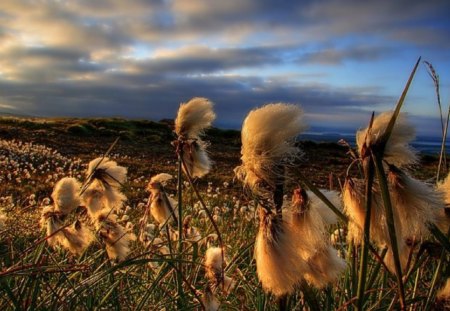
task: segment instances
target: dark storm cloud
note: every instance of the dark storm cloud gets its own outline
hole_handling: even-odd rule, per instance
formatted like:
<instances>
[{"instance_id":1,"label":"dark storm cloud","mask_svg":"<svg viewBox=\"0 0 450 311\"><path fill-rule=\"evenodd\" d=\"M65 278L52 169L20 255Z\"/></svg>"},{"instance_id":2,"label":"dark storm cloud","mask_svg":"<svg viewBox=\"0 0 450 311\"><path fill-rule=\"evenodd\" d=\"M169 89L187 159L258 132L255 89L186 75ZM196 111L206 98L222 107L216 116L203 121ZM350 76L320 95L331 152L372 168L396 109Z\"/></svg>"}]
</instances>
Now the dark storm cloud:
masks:
<instances>
[{"instance_id":1,"label":"dark storm cloud","mask_svg":"<svg viewBox=\"0 0 450 311\"><path fill-rule=\"evenodd\" d=\"M372 61L380 59L398 52L394 49L384 46L352 46L344 49L340 48L329 48L319 49L315 52L308 52L301 55L297 61L300 63L313 63L337 65L345 61Z\"/></svg>"},{"instance_id":2,"label":"dark storm cloud","mask_svg":"<svg viewBox=\"0 0 450 311\"><path fill-rule=\"evenodd\" d=\"M275 82L267 83L260 78L235 76L231 77L175 78L157 80L157 76L141 76L139 80L135 77L133 85L113 85L88 82L78 83L55 83L43 90L40 84L1 83L0 87L4 90L3 96L9 104L14 105L18 111L28 111L36 115L47 115L56 116L65 115L88 116L122 116L136 118L147 118L155 120L165 118L173 118L180 102L188 101L191 97L200 96L207 97L216 103L216 110L218 114L218 125L232 127L239 127L246 113L254 107L271 102L287 102L300 104L306 112L312 115L330 112L334 115L345 114L360 105L370 105L374 107L391 102L392 98L374 95L368 96L358 95L358 90L335 89L327 86L304 86L286 85ZM27 94L25 98L16 98L18 93ZM149 80L154 82L146 85Z\"/></svg>"}]
</instances>

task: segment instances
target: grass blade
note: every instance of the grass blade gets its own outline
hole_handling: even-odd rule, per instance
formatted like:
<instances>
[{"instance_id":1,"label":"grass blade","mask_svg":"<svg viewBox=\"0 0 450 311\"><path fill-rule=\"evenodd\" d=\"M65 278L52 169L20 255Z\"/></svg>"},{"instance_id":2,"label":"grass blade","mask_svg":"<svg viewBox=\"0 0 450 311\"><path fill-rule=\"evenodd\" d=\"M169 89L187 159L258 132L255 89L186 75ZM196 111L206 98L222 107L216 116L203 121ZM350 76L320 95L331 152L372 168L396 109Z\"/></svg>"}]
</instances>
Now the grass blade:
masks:
<instances>
[{"instance_id":1,"label":"grass blade","mask_svg":"<svg viewBox=\"0 0 450 311\"><path fill-rule=\"evenodd\" d=\"M360 264L359 275L358 279L357 302L357 310L363 310L364 306L364 296L366 285L366 281L368 262L368 256L370 241L370 224L371 220L372 200L372 189L374 178L374 168L372 159L369 157L364 160L367 161L368 165L366 180L366 191L365 189L366 201L365 212L366 212L364 224L364 237L362 243L362 252Z\"/></svg>"},{"instance_id":2,"label":"grass blade","mask_svg":"<svg viewBox=\"0 0 450 311\"><path fill-rule=\"evenodd\" d=\"M405 306L405 294L403 281L402 276L402 270L399 255L399 251L397 241L397 236L395 228L393 209L390 196L386 177L383 166L382 159L375 155L374 157L375 167L382 197L384 205L387 225L389 234L394 261L395 268L395 272L397 279L401 309L404 310Z\"/></svg>"},{"instance_id":3,"label":"grass blade","mask_svg":"<svg viewBox=\"0 0 450 311\"><path fill-rule=\"evenodd\" d=\"M419 57L411 73L403 91L397 103L395 110L389 123L381 139L380 140L384 145L381 146L381 152L384 152L384 149L385 145L389 139L398 116L408 91L417 69L421 59L421 57Z\"/></svg>"}]
</instances>

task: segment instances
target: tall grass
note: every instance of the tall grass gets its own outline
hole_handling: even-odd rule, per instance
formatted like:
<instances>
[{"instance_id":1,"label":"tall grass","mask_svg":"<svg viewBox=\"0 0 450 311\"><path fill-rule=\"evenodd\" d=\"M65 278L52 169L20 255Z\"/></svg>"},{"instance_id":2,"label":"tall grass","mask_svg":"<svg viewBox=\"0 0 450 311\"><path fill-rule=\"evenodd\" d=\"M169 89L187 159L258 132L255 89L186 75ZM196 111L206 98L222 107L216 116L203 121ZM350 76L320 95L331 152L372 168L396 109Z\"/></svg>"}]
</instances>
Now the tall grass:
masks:
<instances>
[{"instance_id":1,"label":"tall grass","mask_svg":"<svg viewBox=\"0 0 450 311\"><path fill-rule=\"evenodd\" d=\"M241 187L237 184L218 190L208 187L195 176L185 156L191 154L184 144L196 144L200 136L191 139L177 133L174 155L177 159L177 182L168 185L168 190L176 190L178 203L175 225L168 221L158 227L141 224L138 230L152 230L146 243L134 242L126 260L109 260L105 245L99 237L80 255L73 255L60 248L52 248L45 242L52 237L41 233L37 239L15 235L13 213L9 212L9 226L0 227L0 305L3 309L32 310L102 309L111 310L214 310L218 308L228 310L430 310L436 307L436 294L446 278L450 248L449 235L433 222L428 223L429 236L410 240L407 251L397 244L405 242L398 236L402 225L396 217L396 207L390 183L386 175L386 147L389 143L410 86L419 64L420 58L414 67L386 128L375 145L370 145L368 137L365 151L352 151L353 158L357 158L347 172L339 175L351 179L361 179L364 183L363 221L361 230L361 244L346 238L354 219L328 199L323 190L317 188L305 172L294 172L295 178L281 178L279 173L267 203L273 201L277 213L283 215L282 207L290 204L283 196L299 183L317 197L336 215L339 221L327 229L340 256L346 260L346 269L336 281L319 289L301 275L290 295L278 297L264 291L258 279L253 251L258 224L257 206L263 201L260 196L244 195ZM445 124L441 107L437 75L430 63L426 63L435 84L441 114L443 138L436 180L440 180L446 167L445 145L450 109ZM215 273L217 287L205 271L205 252L211 247L219 247L221 251L220 272ZM387 245L380 245L371 228L382 224L387 230ZM379 200L385 223L380 224L372 216ZM129 214L133 223L143 216L144 210L133 209ZM66 221L67 227L73 220L85 217L81 211L75 211ZM386 257L393 255L394 270L390 272ZM81 192L85 192L92 180L92 176L87 176ZM233 277L233 286L225 288L225 277ZM116 139L105 153L103 159L119 143ZM401 263L401 255L406 251L408 259L406 266ZM369 134L374 120L373 115L368 127ZM300 241L309 237L297 236ZM239 196L239 201L232 196Z\"/></svg>"}]
</instances>

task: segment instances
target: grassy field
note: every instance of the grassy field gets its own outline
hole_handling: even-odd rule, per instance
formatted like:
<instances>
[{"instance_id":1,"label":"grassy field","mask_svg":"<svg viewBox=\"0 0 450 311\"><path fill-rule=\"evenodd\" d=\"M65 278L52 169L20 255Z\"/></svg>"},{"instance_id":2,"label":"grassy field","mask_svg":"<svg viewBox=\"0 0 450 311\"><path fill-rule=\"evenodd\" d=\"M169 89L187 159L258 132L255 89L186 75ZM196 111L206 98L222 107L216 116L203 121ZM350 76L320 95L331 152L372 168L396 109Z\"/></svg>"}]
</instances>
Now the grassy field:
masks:
<instances>
[{"instance_id":1,"label":"grassy field","mask_svg":"<svg viewBox=\"0 0 450 311\"><path fill-rule=\"evenodd\" d=\"M0 119L0 205L2 212L0 220L0 305L1 309L40 310L171 310L175 309L192 310L201 309L208 292L204 268L205 251L210 246L219 246L217 233L204 212L192 186L184 179L183 184L183 214L190 221L185 221L184 236L181 255L174 250L178 247L176 240L168 241L165 231L150 225L146 227L152 240L146 246L137 241L131 243L131 251L125 260L119 263L109 261L102 243L96 242L78 257L59 248L53 249L45 242L45 232L38 226L42 206L49 204L53 186L63 177L70 176L84 182L89 161L102 155L118 136L119 138L109 157L128 170L128 178L122 190L128 199L118 212L118 222L138 236L148 197L146 187L152 175L165 172L177 177L177 156L171 143L175 138L170 120L158 122L116 119L24 119L4 117ZM240 132L229 130L209 129L204 139L210 143L210 156L214 163L211 172L204 178L195 180L194 184L213 216L223 239L226 261L225 273L235 281L231 292L216 294L222 310L274 310L280 308L274 296L264 293L256 277L253 247L258 224L255 204L252 198L234 178L233 168L240 163ZM344 310L353 308L357 294L357 278L361 249L345 242L346 223L341 222L329 229L330 233L340 232L333 237L334 245L347 262L347 268L337 283L320 290L303 283L286 302L288 310ZM404 284L408 306L413 310L438 306L428 298L433 297L438 287L433 285L434 271L442 271L437 283L441 285L447 272L446 253L441 252L441 246L432 240L422 242L413 253L412 263L405 277ZM341 191L346 171L352 161L347 147L332 143L321 144L305 141L298 144L305 154L295 167L317 187ZM383 255L383 249L374 249L369 257L366 292L365 309L376 310L394 309L398 307L395 276L386 270L376 257ZM437 166L437 157L423 156L419 165L412 168L411 174L422 180L433 179ZM166 186L167 194L177 196L176 178ZM287 185L286 194L297 185L298 181ZM433 296L427 292L433 287ZM183 278L180 289L180 274ZM294 171L292 180L296 180Z\"/></svg>"}]
</instances>

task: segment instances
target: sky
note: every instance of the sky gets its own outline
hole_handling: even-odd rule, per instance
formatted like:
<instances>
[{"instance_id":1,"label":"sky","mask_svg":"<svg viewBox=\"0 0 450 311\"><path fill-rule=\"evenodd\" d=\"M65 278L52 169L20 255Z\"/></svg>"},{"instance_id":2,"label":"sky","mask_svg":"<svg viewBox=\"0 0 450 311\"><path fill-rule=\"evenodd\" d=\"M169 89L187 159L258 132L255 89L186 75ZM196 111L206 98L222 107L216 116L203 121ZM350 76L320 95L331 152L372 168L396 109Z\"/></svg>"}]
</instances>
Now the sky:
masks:
<instances>
[{"instance_id":1,"label":"sky","mask_svg":"<svg viewBox=\"0 0 450 311\"><path fill-rule=\"evenodd\" d=\"M239 128L249 110L267 103L282 102L301 105L311 131L353 132L368 123L371 113L393 109L419 56L433 64L440 78L442 106L446 114L450 100L450 0L379 0L375 1L343 0L290 1L244 0L1 0L0 5L0 112L27 116L118 117L156 120L175 117L179 104L197 96L205 97L214 102L217 115L215 126L225 128ZM417 126L418 135L438 134L440 129L439 113L434 86L425 66L421 63L408 95L403 109Z\"/></svg>"}]
</instances>

